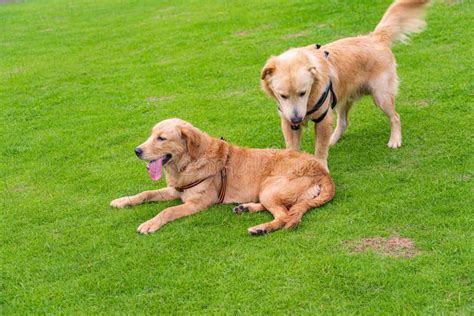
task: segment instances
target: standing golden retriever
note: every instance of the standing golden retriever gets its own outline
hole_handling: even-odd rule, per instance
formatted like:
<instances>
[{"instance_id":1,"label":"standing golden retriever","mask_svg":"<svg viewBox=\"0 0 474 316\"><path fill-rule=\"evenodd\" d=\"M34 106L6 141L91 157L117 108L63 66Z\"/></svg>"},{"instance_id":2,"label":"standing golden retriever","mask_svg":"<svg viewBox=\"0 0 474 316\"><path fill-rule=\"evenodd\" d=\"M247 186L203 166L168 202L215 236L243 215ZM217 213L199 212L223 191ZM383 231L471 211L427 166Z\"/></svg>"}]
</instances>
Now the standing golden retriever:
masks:
<instances>
[{"instance_id":1,"label":"standing golden retriever","mask_svg":"<svg viewBox=\"0 0 474 316\"><path fill-rule=\"evenodd\" d=\"M199 212L217 203L244 203L234 208L234 212L239 213L248 211L253 212L268 210L274 215L274 220L248 229L249 233L253 235L265 234L283 227L291 228L297 225L306 211L314 207L318 207L331 200L335 193L335 186L330 176L315 158L311 155L290 150L258 149L240 148L219 139L213 138L195 128L189 123L179 119L168 119L157 124L153 129L150 137L134 151L139 158L150 162L148 167L151 178L155 180L159 179L163 164L166 171L167 187L159 190L146 191L133 196L119 198L111 202L112 207L120 208L145 202L170 200L181 198L184 204L168 208L138 227L138 232L145 234L154 232L170 221Z\"/></svg>"},{"instance_id":2,"label":"standing golden retriever","mask_svg":"<svg viewBox=\"0 0 474 316\"><path fill-rule=\"evenodd\" d=\"M315 130L317 135L315 152L316 156L327 169L328 146L338 141L348 125L348 113L354 102L364 95L372 95L375 103L387 116L390 122L391 133L388 145L391 149L401 147L402 139L399 114L395 110L394 102L398 87L398 79L396 71L396 62L390 47L396 41L406 41L408 34L422 31L425 25L423 14L430 0L396 0L389 8L373 32L367 35L342 39L323 46L318 44L300 48L294 48L268 60L261 73L261 81L264 91L277 101L283 134L287 148L299 150L301 135L300 125L312 120L316 123ZM336 130L332 133L332 107L336 110L338 118Z\"/></svg>"}]
</instances>

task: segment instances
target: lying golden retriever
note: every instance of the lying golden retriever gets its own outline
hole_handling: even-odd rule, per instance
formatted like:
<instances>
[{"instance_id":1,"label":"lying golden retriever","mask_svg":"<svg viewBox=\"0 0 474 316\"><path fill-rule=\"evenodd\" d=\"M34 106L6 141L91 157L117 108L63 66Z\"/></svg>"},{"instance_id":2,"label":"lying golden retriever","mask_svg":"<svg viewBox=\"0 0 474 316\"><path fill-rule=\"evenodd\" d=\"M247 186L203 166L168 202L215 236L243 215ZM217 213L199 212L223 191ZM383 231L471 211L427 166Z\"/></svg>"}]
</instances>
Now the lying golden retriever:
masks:
<instances>
[{"instance_id":1,"label":"lying golden retriever","mask_svg":"<svg viewBox=\"0 0 474 316\"><path fill-rule=\"evenodd\" d=\"M209 136L185 121L178 119L168 119L157 124L153 129L150 137L134 151L139 158L150 162L148 167L151 178L155 180L160 178L162 165L166 171L167 187L159 190L146 191L133 196L122 197L111 202L112 207L120 208L145 202L170 200L181 198L184 204L168 208L138 227L138 232L145 234L154 232L170 221L199 212L217 203L243 203L233 209L237 214L246 211L255 212L267 210L274 216L274 220L248 229L249 233L253 235L265 234L283 227L288 228L295 227L300 221L305 212L312 208L320 206L332 199L335 193L335 187L331 178L314 156L290 150L260 149L242 148Z\"/></svg>"},{"instance_id":2,"label":"lying golden retriever","mask_svg":"<svg viewBox=\"0 0 474 316\"><path fill-rule=\"evenodd\" d=\"M287 148L299 150L301 135L300 125L306 125L309 120L315 121L316 142L315 155L327 169L328 147L338 141L343 134L348 124L348 113L354 102L364 95L372 95L375 103L390 119L391 133L388 145L391 149L401 147L402 139L399 114L395 110L394 102L398 87L395 59L390 47L396 40L405 41L410 33L422 31L425 25L423 14L430 0L396 0L387 11L374 31L367 35L342 39L323 46L318 44L300 48L294 48L268 60L261 73L261 83L265 92L277 101L283 134ZM336 130L332 133L332 111L334 107L338 117Z\"/></svg>"}]
</instances>

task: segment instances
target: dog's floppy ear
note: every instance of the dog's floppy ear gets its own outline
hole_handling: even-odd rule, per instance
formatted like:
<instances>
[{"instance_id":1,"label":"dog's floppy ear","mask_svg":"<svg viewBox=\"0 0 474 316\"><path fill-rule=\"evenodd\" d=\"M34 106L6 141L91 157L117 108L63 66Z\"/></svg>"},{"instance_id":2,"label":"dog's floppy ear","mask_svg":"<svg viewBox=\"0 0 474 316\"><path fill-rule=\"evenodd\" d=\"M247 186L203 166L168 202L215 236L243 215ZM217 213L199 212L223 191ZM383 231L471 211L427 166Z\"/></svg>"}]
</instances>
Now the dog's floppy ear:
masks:
<instances>
[{"instance_id":1,"label":"dog's floppy ear","mask_svg":"<svg viewBox=\"0 0 474 316\"><path fill-rule=\"evenodd\" d=\"M266 80L267 77L272 75L275 70L275 68L271 66L265 66L261 73L261 80Z\"/></svg>"},{"instance_id":2,"label":"dog's floppy ear","mask_svg":"<svg viewBox=\"0 0 474 316\"><path fill-rule=\"evenodd\" d=\"M311 67L307 70L315 77L317 77L319 73L318 72L316 67L314 66Z\"/></svg>"},{"instance_id":3,"label":"dog's floppy ear","mask_svg":"<svg viewBox=\"0 0 474 316\"><path fill-rule=\"evenodd\" d=\"M261 73L261 80L266 80L268 76L270 76L275 72L276 68L274 57L273 57L269 59L265 65Z\"/></svg>"},{"instance_id":4,"label":"dog's floppy ear","mask_svg":"<svg viewBox=\"0 0 474 316\"><path fill-rule=\"evenodd\" d=\"M189 155L193 158L197 157L200 151L201 143L201 138L198 131L194 128L185 126L187 127L181 127L181 136L185 142Z\"/></svg>"}]
</instances>

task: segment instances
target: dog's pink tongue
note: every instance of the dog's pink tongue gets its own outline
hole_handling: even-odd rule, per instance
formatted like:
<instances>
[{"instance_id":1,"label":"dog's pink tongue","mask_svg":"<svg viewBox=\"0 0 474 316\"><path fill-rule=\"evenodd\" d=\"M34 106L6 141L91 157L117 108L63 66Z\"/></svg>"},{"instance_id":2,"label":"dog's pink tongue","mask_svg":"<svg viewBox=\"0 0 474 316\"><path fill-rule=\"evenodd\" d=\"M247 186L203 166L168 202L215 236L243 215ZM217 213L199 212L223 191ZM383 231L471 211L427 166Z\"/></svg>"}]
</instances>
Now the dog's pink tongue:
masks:
<instances>
[{"instance_id":1,"label":"dog's pink tongue","mask_svg":"<svg viewBox=\"0 0 474 316\"><path fill-rule=\"evenodd\" d=\"M162 174L162 162L163 158L157 160L155 160L149 163L148 167L148 171L151 179L154 181L156 181L160 179Z\"/></svg>"}]
</instances>

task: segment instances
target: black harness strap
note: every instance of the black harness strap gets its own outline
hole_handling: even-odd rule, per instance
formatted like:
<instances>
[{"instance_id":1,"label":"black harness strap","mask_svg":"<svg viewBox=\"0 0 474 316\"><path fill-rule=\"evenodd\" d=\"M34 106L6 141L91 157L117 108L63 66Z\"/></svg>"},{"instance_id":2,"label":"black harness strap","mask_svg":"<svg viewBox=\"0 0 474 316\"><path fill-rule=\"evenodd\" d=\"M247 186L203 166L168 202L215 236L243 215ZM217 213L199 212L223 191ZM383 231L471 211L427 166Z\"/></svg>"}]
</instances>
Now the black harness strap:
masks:
<instances>
[{"instance_id":1,"label":"black harness strap","mask_svg":"<svg viewBox=\"0 0 474 316\"><path fill-rule=\"evenodd\" d=\"M315 123L318 123L322 121L324 119L328 112L329 108L329 106L324 113L320 116L318 118L311 120Z\"/></svg>"},{"instance_id":2,"label":"black harness strap","mask_svg":"<svg viewBox=\"0 0 474 316\"><path fill-rule=\"evenodd\" d=\"M330 90L332 99L331 100L331 107L332 109L336 106L338 101L337 102L337 97L335 93L333 88L332 81L330 81Z\"/></svg>"},{"instance_id":3,"label":"black harness strap","mask_svg":"<svg viewBox=\"0 0 474 316\"><path fill-rule=\"evenodd\" d=\"M337 104L337 97L334 91L331 79L327 87L311 110L309 110L306 114L306 116L313 114L314 112L318 111L325 102L330 92L331 96L331 100L330 107L333 109ZM329 105L325 112L318 117L319 118L313 119L312 120L313 122L318 123L322 121L324 119L328 112L329 108ZM293 130L297 130L301 127L297 126L293 126L292 124L291 129ZM280 105L278 103L278 111L282 112L281 111Z\"/></svg>"},{"instance_id":4,"label":"black harness strap","mask_svg":"<svg viewBox=\"0 0 474 316\"><path fill-rule=\"evenodd\" d=\"M337 103L337 98L335 93L333 89L332 81L330 80L328 85L327 87L312 109L307 112L306 115L310 115L318 110L323 105L327 98L330 92L332 98L331 103L331 107L334 108Z\"/></svg>"},{"instance_id":5,"label":"black harness strap","mask_svg":"<svg viewBox=\"0 0 474 316\"><path fill-rule=\"evenodd\" d=\"M322 105L325 101L330 91L331 94L331 102L330 106L332 109L336 106L337 102L337 98L332 85L332 81L330 80L328 87L325 91L312 110L307 113L311 114L318 110ZM318 118L311 120L315 123L318 123L322 121L325 117L327 114L329 110L329 105L328 107ZM320 105L320 103L321 99L322 101Z\"/></svg>"}]
</instances>

